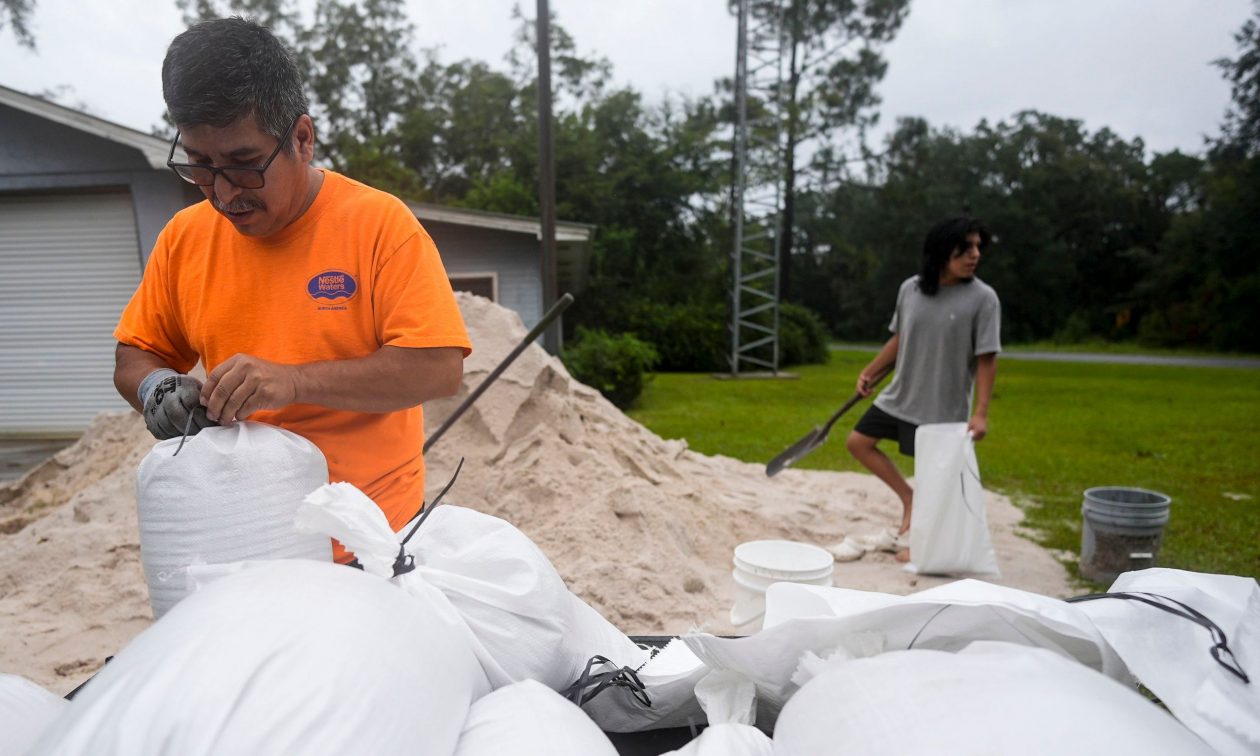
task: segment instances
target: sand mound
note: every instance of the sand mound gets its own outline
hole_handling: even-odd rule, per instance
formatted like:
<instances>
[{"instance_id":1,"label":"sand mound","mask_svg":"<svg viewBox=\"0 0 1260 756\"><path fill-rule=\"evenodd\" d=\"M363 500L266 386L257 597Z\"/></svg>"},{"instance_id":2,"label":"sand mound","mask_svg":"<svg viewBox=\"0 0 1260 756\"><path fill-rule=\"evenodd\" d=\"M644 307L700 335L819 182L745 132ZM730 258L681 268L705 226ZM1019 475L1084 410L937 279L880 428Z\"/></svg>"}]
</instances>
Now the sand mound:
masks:
<instances>
[{"instance_id":1,"label":"sand mound","mask_svg":"<svg viewBox=\"0 0 1260 756\"><path fill-rule=\"evenodd\" d=\"M551 558L572 589L629 634L681 634L695 625L720 634L732 632L726 616L733 598L730 558L734 546L749 539L780 538L823 543L892 523L899 510L895 497L870 475L789 470L767 479L763 466L690 452L682 440L662 440L624 415L594 390L573 380L559 361L532 345L427 453L429 499L444 485L462 456L466 463L447 500L507 519L532 537ZM0 519L27 518L0 540L0 671L21 674L61 693L72 688L151 621L139 556L134 487L135 466L153 444L137 415L102 415L77 444L0 493ZM526 331L516 314L481 298L459 294L459 303L476 349L465 365L464 385L459 396L426 404L426 424L431 434L523 338ZM989 517L1005 584L1061 597L1072 592L1066 573L1049 553L1015 534L1022 515L1005 497L990 495ZM946 580L906 574L890 555L873 554L836 568L837 585L905 594Z\"/></svg>"},{"instance_id":2,"label":"sand mound","mask_svg":"<svg viewBox=\"0 0 1260 756\"><path fill-rule=\"evenodd\" d=\"M0 489L0 509L11 523L23 522L23 528L0 538L0 671L21 674L59 693L73 688L152 621L140 558L136 514L135 469L154 442L137 413L101 414L81 439L13 484Z\"/></svg>"}]
</instances>

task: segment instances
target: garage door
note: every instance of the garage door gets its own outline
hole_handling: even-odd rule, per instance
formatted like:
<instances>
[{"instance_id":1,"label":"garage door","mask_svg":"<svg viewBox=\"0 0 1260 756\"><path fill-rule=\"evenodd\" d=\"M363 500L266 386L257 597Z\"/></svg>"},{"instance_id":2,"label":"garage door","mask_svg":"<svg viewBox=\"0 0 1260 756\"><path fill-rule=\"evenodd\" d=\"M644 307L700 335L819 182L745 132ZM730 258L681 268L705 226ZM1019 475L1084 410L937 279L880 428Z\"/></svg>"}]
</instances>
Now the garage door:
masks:
<instances>
[{"instance_id":1,"label":"garage door","mask_svg":"<svg viewBox=\"0 0 1260 756\"><path fill-rule=\"evenodd\" d=\"M113 387L114 325L141 278L137 238L131 198L127 193L0 197L0 435L59 435L81 432L99 411L128 409Z\"/></svg>"}]
</instances>

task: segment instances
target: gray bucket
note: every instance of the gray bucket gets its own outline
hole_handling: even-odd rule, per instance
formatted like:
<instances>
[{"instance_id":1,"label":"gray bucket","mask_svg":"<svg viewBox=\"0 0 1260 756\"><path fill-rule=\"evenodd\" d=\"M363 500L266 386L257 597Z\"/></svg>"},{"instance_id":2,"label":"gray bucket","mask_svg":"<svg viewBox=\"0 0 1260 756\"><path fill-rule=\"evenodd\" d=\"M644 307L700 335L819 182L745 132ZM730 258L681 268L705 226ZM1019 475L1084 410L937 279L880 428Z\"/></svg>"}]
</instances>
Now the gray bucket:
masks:
<instances>
[{"instance_id":1,"label":"gray bucket","mask_svg":"<svg viewBox=\"0 0 1260 756\"><path fill-rule=\"evenodd\" d=\"M1146 489L1122 487L1096 487L1085 490L1082 508L1083 521L1080 571L1083 576L1096 581L1110 583L1121 573L1155 566L1164 528L1169 518L1170 498L1164 494Z\"/></svg>"}]
</instances>

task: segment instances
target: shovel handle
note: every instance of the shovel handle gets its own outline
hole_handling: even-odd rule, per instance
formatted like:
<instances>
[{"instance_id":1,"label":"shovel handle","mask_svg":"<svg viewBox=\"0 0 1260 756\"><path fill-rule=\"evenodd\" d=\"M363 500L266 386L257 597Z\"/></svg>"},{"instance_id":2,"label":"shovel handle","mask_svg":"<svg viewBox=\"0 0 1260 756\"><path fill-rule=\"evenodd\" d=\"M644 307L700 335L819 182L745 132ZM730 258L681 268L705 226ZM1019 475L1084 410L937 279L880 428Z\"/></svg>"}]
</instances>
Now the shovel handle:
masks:
<instances>
[{"instance_id":1,"label":"shovel handle","mask_svg":"<svg viewBox=\"0 0 1260 756\"><path fill-rule=\"evenodd\" d=\"M844 414L856 404L861 401L864 397L860 392L855 392L837 412L836 411L822 428L822 435L826 436L836 421ZM894 364L888 365L881 370L869 381L868 385L872 392L877 385L893 370Z\"/></svg>"},{"instance_id":2,"label":"shovel handle","mask_svg":"<svg viewBox=\"0 0 1260 756\"><path fill-rule=\"evenodd\" d=\"M513 362L574 300L572 294L566 293L553 304L536 325L529 331L525 337L502 361L470 394L424 443L422 449L422 454L427 452L437 441Z\"/></svg>"},{"instance_id":3,"label":"shovel handle","mask_svg":"<svg viewBox=\"0 0 1260 756\"><path fill-rule=\"evenodd\" d=\"M864 398L861 393L855 392L829 419L822 427L820 435L824 437L828 435L833 425L850 409Z\"/></svg>"}]
</instances>

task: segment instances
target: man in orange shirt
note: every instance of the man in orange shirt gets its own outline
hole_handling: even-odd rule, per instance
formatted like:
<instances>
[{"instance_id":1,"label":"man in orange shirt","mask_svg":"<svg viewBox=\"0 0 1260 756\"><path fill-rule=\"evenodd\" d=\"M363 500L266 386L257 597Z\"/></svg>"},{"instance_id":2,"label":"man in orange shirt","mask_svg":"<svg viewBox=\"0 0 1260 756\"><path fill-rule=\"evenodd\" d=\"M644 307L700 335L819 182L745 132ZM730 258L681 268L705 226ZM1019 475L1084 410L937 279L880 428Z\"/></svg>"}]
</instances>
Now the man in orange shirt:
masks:
<instances>
[{"instance_id":1,"label":"man in orange shirt","mask_svg":"<svg viewBox=\"0 0 1260 756\"><path fill-rule=\"evenodd\" d=\"M117 326L115 386L143 414L153 435L168 439L213 424L248 419L281 426L313 441L327 457L331 480L349 480L379 504L396 530L417 513L423 499L423 401L456 393L462 378L462 360L472 349L437 250L420 223L399 199L312 164L316 134L293 56L265 27L234 17L200 23L173 39L162 67L164 99L178 130L168 163L179 176L199 187L207 199L178 213L160 234L141 282ZM208 372L204 385L186 374L200 361ZM175 160L177 147L187 155L185 163Z\"/></svg>"}]
</instances>

